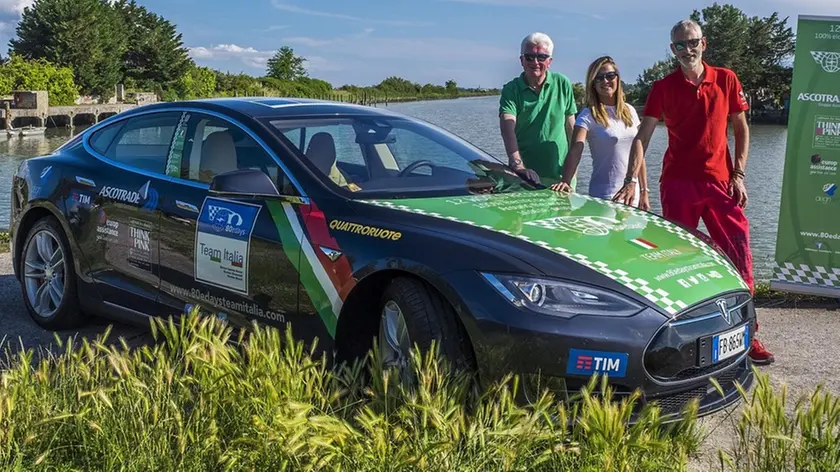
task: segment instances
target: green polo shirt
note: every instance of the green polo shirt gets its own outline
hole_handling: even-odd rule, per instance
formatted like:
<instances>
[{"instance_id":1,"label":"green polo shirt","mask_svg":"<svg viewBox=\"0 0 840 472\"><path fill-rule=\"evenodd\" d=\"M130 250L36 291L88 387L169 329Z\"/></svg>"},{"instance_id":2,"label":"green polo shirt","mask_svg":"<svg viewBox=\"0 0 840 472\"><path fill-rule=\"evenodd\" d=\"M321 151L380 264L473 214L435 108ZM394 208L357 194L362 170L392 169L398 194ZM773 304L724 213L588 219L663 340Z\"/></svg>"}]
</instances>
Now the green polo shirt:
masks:
<instances>
[{"instance_id":1,"label":"green polo shirt","mask_svg":"<svg viewBox=\"0 0 840 472\"><path fill-rule=\"evenodd\" d=\"M505 84L501 93L499 113L516 116L516 125L515 130L519 149L524 165L537 172L541 179L558 182L562 177L562 167L568 151L568 141L565 129L566 117L577 113L572 83L564 74L548 71L547 76L539 95L529 87L524 77L524 73ZM574 189L576 182L576 176L570 184Z\"/></svg>"}]
</instances>

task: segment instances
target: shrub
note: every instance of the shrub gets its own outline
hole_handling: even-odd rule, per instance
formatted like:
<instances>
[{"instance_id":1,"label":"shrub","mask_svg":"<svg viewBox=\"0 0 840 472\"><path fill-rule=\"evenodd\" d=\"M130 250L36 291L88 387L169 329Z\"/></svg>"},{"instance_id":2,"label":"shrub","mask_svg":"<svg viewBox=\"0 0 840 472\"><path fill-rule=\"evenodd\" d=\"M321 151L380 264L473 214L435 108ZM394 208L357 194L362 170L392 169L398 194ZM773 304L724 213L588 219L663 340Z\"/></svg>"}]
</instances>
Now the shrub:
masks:
<instances>
[{"instance_id":1,"label":"shrub","mask_svg":"<svg viewBox=\"0 0 840 472\"><path fill-rule=\"evenodd\" d=\"M794 403L792 413L788 413L788 400L787 387L783 386L778 394L772 389L767 374L756 372L756 385L751 395L741 389L741 394L744 404L742 414L735 425L737 441L733 451L719 451L721 470L725 467L739 471L840 471L840 399L819 385L810 396L802 396Z\"/></svg>"},{"instance_id":2,"label":"shrub","mask_svg":"<svg viewBox=\"0 0 840 472\"><path fill-rule=\"evenodd\" d=\"M222 322L193 312L179 319L152 321L153 344L134 349L107 341L107 332L92 342L66 340L61 354L35 361L31 351L23 351L11 359L0 383L0 468L7 470L274 470L429 471L548 470L615 471L684 469L697 444L696 405L689 409L685 422L663 425L656 408L644 408L637 423L626 425L636 397L614 402L606 384L593 381L581 393L581 401L569 407L555 401L548 392L528 407L515 402L518 378L510 377L479 392L466 374L451 372L433 351L421 356L415 352L411 361L415 382L401 383L393 372L379 368L375 354L356 364L328 367L327 360L280 330L255 324L248 334L235 334Z\"/></svg>"}]
</instances>

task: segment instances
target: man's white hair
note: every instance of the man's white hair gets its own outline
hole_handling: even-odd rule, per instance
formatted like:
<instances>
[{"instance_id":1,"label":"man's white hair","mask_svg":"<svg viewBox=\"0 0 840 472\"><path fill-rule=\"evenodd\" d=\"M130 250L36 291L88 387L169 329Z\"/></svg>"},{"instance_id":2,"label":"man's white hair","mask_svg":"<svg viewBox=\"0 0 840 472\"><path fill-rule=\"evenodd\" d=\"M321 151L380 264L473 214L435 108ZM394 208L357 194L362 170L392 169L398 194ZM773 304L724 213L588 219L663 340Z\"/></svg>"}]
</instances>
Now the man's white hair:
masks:
<instances>
[{"instance_id":1,"label":"man's white hair","mask_svg":"<svg viewBox=\"0 0 840 472\"><path fill-rule=\"evenodd\" d=\"M672 43L675 39L676 35L679 31L688 31L695 30L702 38L702 30L699 24L693 20L689 19L685 19L680 21L673 26L671 30L670 36Z\"/></svg>"},{"instance_id":2,"label":"man's white hair","mask_svg":"<svg viewBox=\"0 0 840 472\"><path fill-rule=\"evenodd\" d=\"M553 43L549 36L541 32L534 32L525 37L522 41L520 49L520 54L524 53L527 46L532 45L545 48L550 56L553 55Z\"/></svg>"}]
</instances>

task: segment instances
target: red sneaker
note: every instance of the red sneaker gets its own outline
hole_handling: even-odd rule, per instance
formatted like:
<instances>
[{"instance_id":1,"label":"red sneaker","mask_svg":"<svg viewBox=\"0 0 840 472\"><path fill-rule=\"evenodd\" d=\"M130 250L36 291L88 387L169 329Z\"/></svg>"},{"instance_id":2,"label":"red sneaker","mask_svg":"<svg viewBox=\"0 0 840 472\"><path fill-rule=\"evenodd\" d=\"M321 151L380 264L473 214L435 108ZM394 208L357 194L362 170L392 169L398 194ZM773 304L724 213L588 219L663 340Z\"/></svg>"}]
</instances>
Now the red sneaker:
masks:
<instances>
[{"instance_id":1,"label":"red sneaker","mask_svg":"<svg viewBox=\"0 0 840 472\"><path fill-rule=\"evenodd\" d=\"M771 354L757 338L752 338L749 356L753 363L757 365L767 365L772 364L775 360L774 356Z\"/></svg>"}]
</instances>

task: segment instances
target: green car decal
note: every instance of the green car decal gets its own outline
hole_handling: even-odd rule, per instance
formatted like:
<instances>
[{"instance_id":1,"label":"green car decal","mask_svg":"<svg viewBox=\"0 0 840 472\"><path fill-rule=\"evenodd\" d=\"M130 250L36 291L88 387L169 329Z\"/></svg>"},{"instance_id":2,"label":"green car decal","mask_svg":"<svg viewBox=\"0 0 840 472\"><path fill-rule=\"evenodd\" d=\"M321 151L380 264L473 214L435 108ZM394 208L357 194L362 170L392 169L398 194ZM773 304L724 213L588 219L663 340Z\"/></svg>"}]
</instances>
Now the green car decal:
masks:
<instances>
[{"instance_id":1,"label":"green car decal","mask_svg":"<svg viewBox=\"0 0 840 472\"><path fill-rule=\"evenodd\" d=\"M622 204L578 194L560 194L547 189L538 191L412 199L370 200L365 203L462 223L522 239L542 248L556 253L605 275L638 293L672 315L694 304L727 291L749 289L735 267L715 249L681 227L663 218Z\"/></svg>"}]
</instances>

